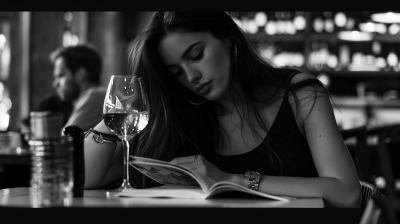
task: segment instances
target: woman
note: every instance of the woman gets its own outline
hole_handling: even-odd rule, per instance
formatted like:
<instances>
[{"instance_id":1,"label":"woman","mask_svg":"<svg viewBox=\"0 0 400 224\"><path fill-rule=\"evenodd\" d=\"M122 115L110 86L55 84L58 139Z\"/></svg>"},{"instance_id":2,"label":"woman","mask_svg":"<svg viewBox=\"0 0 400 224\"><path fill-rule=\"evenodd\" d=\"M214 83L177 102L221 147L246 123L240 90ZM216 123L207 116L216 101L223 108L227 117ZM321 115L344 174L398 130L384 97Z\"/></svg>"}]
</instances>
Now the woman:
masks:
<instances>
[{"instance_id":1,"label":"woman","mask_svg":"<svg viewBox=\"0 0 400 224\"><path fill-rule=\"evenodd\" d=\"M217 181L230 181L269 194L299 197L323 197L330 205L342 207L359 207L361 202L361 190L353 161L342 139L335 120L327 91L320 82L311 75L289 69L277 68L261 57L229 15L223 12L156 12L145 28L132 43L130 55L134 75L144 78L151 104L149 125L132 141L133 154L172 162L204 174ZM122 173L122 163L121 146L113 150L113 145L99 147L89 138L85 139L85 148L87 188L97 188L118 178ZM155 186L154 182L131 169L131 184L139 188ZM102 122L93 129L99 132L111 134Z\"/></svg>"}]
</instances>

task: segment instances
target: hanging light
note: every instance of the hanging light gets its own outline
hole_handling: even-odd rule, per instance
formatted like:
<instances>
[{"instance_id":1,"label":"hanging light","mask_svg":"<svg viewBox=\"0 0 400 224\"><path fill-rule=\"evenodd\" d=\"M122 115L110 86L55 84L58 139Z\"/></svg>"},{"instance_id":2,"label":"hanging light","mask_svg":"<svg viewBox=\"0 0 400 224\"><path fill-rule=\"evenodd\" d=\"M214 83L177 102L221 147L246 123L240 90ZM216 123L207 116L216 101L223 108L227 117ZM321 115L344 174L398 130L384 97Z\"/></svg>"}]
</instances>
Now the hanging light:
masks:
<instances>
[{"instance_id":1,"label":"hanging light","mask_svg":"<svg viewBox=\"0 0 400 224\"><path fill-rule=\"evenodd\" d=\"M387 23L400 23L400 13L388 12L384 13L376 13L371 15L371 19L376 22Z\"/></svg>"}]
</instances>

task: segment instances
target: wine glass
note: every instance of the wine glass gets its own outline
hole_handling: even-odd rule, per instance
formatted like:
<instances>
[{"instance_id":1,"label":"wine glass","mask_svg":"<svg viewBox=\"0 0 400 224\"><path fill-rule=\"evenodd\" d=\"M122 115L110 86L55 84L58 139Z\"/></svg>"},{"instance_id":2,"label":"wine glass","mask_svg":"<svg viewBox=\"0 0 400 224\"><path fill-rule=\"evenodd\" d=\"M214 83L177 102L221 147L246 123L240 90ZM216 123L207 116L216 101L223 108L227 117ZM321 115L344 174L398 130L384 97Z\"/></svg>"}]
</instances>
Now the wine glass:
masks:
<instances>
[{"instance_id":1,"label":"wine glass","mask_svg":"<svg viewBox=\"0 0 400 224\"><path fill-rule=\"evenodd\" d=\"M123 146L124 165L123 182L118 190L121 191L132 188L129 182L129 166L128 162L129 158L129 140L145 128L148 122L149 116L149 104L144 84L142 78L134 76L113 75L110 80L105 99L103 109L103 116L104 122L108 129L122 140Z\"/></svg>"}]
</instances>

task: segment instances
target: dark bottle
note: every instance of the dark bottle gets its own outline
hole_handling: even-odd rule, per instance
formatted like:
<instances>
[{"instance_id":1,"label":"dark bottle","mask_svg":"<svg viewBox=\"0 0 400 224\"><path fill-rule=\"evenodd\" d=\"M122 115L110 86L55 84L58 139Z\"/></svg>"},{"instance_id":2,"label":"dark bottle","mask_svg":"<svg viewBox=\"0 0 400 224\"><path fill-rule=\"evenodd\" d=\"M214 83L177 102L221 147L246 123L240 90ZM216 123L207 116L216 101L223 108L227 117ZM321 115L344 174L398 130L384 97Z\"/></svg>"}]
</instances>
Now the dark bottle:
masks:
<instances>
[{"instance_id":1,"label":"dark bottle","mask_svg":"<svg viewBox=\"0 0 400 224\"><path fill-rule=\"evenodd\" d=\"M74 160L73 167L74 182L73 191L73 197L76 198L83 197L84 193L85 174L84 159L84 132L78 127L73 125L65 127L62 131L62 136L71 136L73 139L74 149L73 162Z\"/></svg>"}]
</instances>

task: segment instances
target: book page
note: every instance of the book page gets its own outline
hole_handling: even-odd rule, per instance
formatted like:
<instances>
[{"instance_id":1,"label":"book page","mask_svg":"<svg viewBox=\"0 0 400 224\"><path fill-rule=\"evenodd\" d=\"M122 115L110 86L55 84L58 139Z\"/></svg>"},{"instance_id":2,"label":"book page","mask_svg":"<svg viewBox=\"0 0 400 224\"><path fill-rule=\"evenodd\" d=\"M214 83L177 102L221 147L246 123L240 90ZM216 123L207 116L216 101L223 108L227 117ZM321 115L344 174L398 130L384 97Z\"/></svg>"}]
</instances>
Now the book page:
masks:
<instances>
[{"instance_id":1,"label":"book page","mask_svg":"<svg viewBox=\"0 0 400 224\"><path fill-rule=\"evenodd\" d=\"M141 162L135 163L133 162L129 164L140 172L154 180L162 184L190 186L194 186L201 187L200 183L191 175L182 170L164 165L157 164L145 162Z\"/></svg>"},{"instance_id":2,"label":"book page","mask_svg":"<svg viewBox=\"0 0 400 224\"><path fill-rule=\"evenodd\" d=\"M183 167L169 162L153 159L141 157L133 156L129 156L133 159L129 163L136 169L144 174L149 177L162 184L178 185L191 186L200 186L204 191L207 195L209 189L216 181L206 176L200 174L194 171L187 169Z\"/></svg>"},{"instance_id":3,"label":"book page","mask_svg":"<svg viewBox=\"0 0 400 224\"><path fill-rule=\"evenodd\" d=\"M146 198L163 197L173 198L196 199L204 199L207 197L202 190L198 187L185 186L169 185L164 185L164 186L142 189L127 189L117 194L120 197L131 197Z\"/></svg>"},{"instance_id":4,"label":"book page","mask_svg":"<svg viewBox=\"0 0 400 224\"><path fill-rule=\"evenodd\" d=\"M285 201L294 200L295 198L287 196L279 196L266 194L261 192L252 190L237 184L229 182L217 182L206 176L178 165L164 161L134 156L131 156L132 160L128 163L140 172L154 180L160 183L176 189L165 191L165 187L163 192L155 192L154 194L159 196L162 195L170 195L172 198L179 189L186 190L190 187L196 189L196 187L203 192L204 198L210 198L217 194L225 192L241 192L270 199ZM146 195L150 195L152 191L143 191ZM195 197L189 193L184 193L188 196Z\"/></svg>"}]
</instances>

